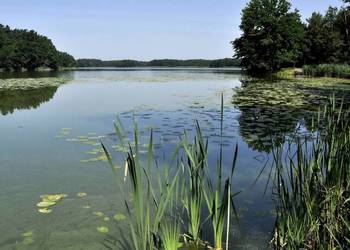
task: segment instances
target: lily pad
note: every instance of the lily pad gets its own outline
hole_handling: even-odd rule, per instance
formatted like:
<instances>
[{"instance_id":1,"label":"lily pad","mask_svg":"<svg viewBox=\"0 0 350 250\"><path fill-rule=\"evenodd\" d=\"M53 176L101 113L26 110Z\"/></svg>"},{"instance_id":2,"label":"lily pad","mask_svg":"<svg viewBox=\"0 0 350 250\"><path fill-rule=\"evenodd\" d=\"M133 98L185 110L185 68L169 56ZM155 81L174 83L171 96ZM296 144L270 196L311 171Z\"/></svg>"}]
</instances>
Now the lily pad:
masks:
<instances>
[{"instance_id":1,"label":"lily pad","mask_svg":"<svg viewBox=\"0 0 350 250\"><path fill-rule=\"evenodd\" d=\"M48 214L52 212L52 209L44 208L40 209L38 209L38 212L44 214Z\"/></svg>"},{"instance_id":2,"label":"lily pad","mask_svg":"<svg viewBox=\"0 0 350 250\"><path fill-rule=\"evenodd\" d=\"M34 243L34 239L30 237L25 237L24 241L23 239L23 244L28 245L30 245Z\"/></svg>"},{"instance_id":3,"label":"lily pad","mask_svg":"<svg viewBox=\"0 0 350 250\"><path fill-rule=\"evenodd\" d=\"M115 214L113 218L117 221L121 221L126 219L126 216L124 214L118 213L119 214Z\"/></svg>"},{"instance_id":4,"label":"lily pad","mask_svg":"<svg viewBox=\"0 0 350 250\"><path fill-rule=\"evenodd\" d=\"M109 230L107 227L103 226L99 227L97 227L97 231L101 233L106 234L110 231Z\"/></svg>"},{"instance_id":5,"label":"lily pad","mask_svg":"<svg viewBox=\"0 0 350 250\"><path fill-rule=\"evenodd\" d=\"M86 195L88 194L84 192L81 192L77 193L77 196L81 198L88 196Z\"/></svg>"},{"instance_id":6,"label":"lily pad","mask_svg":"<svg viewBox=\"0 0 350 250\"><path fill-rule=\"evenodd\" d=\"M32 232L34 231L29 231L22 233L22 236L25 237L32 237L34 233Z\"/></svg>"},{"instance_id":7,"label":"lily pad","mask_svg":"<svg viewBox=\"0 0 350 250\"><path fill-rule=\"evenodd\" d=\"M52 201L42 201L38 203L37 202L37 207L46 208L52 206L56 204L56 202Z\"/></svg>"},{"instance_id":8,"label":"lily pad","mask_svg":"<svg viewBox=\"0 0 350 250\"><path fill-rule=\"evenodd\" d=\"M99 211L95 211L97 212L93 212L93 214L99 217L103 217L104 215L104 213Z\"/></svg>"}]
</instances>

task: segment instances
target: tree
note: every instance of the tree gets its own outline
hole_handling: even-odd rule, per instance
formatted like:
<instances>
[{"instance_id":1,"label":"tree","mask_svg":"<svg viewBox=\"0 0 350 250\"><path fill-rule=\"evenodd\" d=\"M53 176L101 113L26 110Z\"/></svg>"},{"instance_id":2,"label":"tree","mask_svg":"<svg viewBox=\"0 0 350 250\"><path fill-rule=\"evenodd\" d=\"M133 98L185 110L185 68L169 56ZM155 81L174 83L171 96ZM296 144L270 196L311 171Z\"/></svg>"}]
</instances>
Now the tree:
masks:
<instances>
[{"instance_id":1,"label":"tree","mask_svg":"<svg viewBox=\"0 0 350 250\"><path fill-rule=\"evenodd\" d=\"M336 22L338 14L337 8L330 7L327 12L325 16L323 16L319 13L313 13L311 17L307 20L308 24L306 32L305 42L304 61L307 64L335 63L339 63L341 61L342 47L342 43L340 33Z\"/></svg>"},{"instance_id":2,"label":"tree","mask_svg":"<svg viewBox=\"0 0 350 250\"><path fill-rule=\"evenodd\" d=\"M290 12L291 4L286 0L251 0L243 10L242 15L242 21L240 28L243 33L241 37L232 42L237 57L242 59L242 64L250 73L259 74L277 71L283 66L294 65L300 61L302 54L302 45L305 27L301 21L300 16L297 10Z\"/></svg>"},{"instance_id":3,"label":"tree","mask_svg":"<svg viewBox=\"0 0 350 250\"><path fill-rule=\"evenodd\" d=\"M39 67L48 67L56 70L59 66L70 65L75 65L75 59L66 53L58 52L51 40L44 36L40 35L36 32L32 30L14 29L13 30L6 26L0 25L0 69L9 70L19 70L26 69L31 71L36 69Z\"/></svg>"}]
</instances>

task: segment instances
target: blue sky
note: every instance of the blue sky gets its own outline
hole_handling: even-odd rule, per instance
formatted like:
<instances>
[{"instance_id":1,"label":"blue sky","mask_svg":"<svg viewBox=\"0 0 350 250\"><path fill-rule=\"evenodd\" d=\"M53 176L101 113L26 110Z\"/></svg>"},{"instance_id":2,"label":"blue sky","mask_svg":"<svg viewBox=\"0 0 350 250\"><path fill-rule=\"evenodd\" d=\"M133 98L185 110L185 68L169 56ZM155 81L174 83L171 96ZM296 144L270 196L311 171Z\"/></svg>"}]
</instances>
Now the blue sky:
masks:
<instances>
[{"instance_id":1,"label":"blue sky","mask_svg":"<svg viewBox=\"0 0 350 250\"><path fill-rule=\"evenodd\" d=\"M232 56L233 52L229 42L240 34L239 27L241 10L249 0L95 0L0 0L0 23L10 25L11 27L33 29L51 38L58 49L68 52L77 58L126 59L150 60L156 58L176 58L180 59L199 58L220 58ZM340 6L341 0L291 0L293 7L299 9L304 19L310 16L313 11L325 12L329 5Z\"/></svg>"}]
</instances>

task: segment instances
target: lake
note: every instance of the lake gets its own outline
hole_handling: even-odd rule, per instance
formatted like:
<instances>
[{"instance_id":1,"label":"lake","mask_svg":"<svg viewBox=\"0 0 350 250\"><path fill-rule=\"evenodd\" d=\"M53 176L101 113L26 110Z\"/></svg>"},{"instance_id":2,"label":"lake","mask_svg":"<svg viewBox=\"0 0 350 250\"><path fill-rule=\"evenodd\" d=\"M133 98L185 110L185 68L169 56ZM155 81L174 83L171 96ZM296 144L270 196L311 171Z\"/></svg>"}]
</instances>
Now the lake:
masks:
<instances>
[{"instance_id":1,"label":"lake","mask_svg":"<svg viewBox=\"0 0 350 250\"><path fill-rule=\"evenodd\" d=\"M233 223L231 237L233 249L267 249L275 223L274 206L271 195L271 189L266 187L269 176L269 166L263 171L264 164L270 160L273 143L284 143L297 127L300 133L307 133L313 112L309 105L319 105L331 92L327 89L318 89L311 92L305 87L290 88L285 84L281 89L270 83L259 83L262 88L251 88L237 69L213 70L209 69L90 69L55 73L54 75L67 79L62 86L28 90L0 90L0 191L0 249L106 249L103 243L107 237L122 237L128 226L125 220L113 220L115 214L126 214L123 198L118 191L114 176L103 156L100 144L101 139L113 152L114 160L123 168L125 158L114 133L113 122L118 115L127 131L132 132L135 120L138 124L141 144L147 143L151 128L154 132L156 153L159 159L170 159L184 130L193 135L197 120L209 142L209 162L214 165L217 158L220 142L220 95L224 95L224 126L223 147L225 171L229 171L235 144L239 146L238 162L235 171L233 186L235 191L243 191L235 199L240 224ZM57 203L50 214L42 214L37 211L36 205L44 194L65 194L69 195ZM99 225L110 228L109 236L95 230ZM312 102L306 104L301 93Z\"/></svg>"}]
</instances>

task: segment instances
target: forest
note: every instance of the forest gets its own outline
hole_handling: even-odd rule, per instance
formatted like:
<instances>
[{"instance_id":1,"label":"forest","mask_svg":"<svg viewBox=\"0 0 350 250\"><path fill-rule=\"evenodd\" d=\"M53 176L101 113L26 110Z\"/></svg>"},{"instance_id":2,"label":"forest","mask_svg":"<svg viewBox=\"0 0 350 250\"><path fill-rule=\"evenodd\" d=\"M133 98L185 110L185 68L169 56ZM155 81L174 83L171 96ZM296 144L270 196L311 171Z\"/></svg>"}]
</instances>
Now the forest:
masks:
<instances>
[{"instance_id":1,"label":"forest","mask_svg":"<svg viewBox=\"0 0 350 250\"><path fill-rule=\"evenodd\" d=\"M50 39L44 36L40 35L36 32L32 30L20 29L12 29L8 26L0 25L0 70L5 71L19 71L24 70L33 71L40 67L46 68L57 69L60 67L71 67L75 66L75 58L67 53L58 51Z\"/></svg>"},{"instance_id":2,"label":"forest","mask_svg":"<svg viewBox=\"0 0 350 250\"><path fill-rule=\"evenodd\" d=\"M231 67L235 67L240 66L241 59L224 58L224 59L211 60L199 59L182 60L170 59L162 59L147 61L125 60L118 60L104 61L96 59L77 59L77 67L208 67L212 68Z\"/></svg>"}]
</instances>

